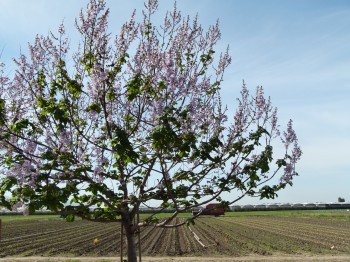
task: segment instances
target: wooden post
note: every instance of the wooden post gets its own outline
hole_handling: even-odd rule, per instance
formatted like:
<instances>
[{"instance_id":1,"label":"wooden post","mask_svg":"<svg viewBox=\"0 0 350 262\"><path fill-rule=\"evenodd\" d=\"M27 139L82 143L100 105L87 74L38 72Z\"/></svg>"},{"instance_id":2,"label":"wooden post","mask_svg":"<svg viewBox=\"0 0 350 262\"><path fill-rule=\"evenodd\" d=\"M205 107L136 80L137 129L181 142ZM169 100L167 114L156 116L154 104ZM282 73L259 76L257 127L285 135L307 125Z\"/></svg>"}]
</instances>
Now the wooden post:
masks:
<instances>
[{"instance_id":1,"label":"wooden post","mask_svg":"<svg viewBox=\"0 0 350 262\"><path fill-rule=\"evenodd\" d=\"M0 218L0 240L1 242L1 238L2 224L2 220Z\"/></svg>"},{"instance_id":2,"label":"wooden post","mask_svg":"<svg viewBox=\"0 0 350 262\"><path fill-rule=\"evenodd\" d=\"M138 229L138 236L139 250L139 262L141 262L141 248L140 233L140 226ZM137 224L141 223L140 222L139 217L139 212L137 212Z\"/></svg>"}]
</instances>

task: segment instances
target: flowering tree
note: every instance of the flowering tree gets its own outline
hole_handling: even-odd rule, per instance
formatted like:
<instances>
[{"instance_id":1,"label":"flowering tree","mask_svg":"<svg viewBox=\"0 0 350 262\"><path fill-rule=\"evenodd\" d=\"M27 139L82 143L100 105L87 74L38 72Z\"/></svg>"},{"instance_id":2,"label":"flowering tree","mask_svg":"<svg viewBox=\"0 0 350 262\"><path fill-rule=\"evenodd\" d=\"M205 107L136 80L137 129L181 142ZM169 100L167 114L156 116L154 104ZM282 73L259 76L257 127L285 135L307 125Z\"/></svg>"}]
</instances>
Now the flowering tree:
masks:
<instances>
[{"instance_id":1,"label":"flowering tree","mask_svg":"<svg viewBox=\"0 0 350 262\"><path fill-rule=\"evenodd\" d=\"M135 23L135 12L122 27L119 35L113 38L107 30L107 20L109 13L103 0L91 0L85 13L81 12L75 24L81 36L81 43L75 53L69 51L69 44L62 24L57 33L47 37L37 36L33 44L29 45L30 57L22 55L16 60L17 70L11 78L0 71L0 167L1 173L0 202L10 208L14 205L26 205L30 213L43 207L69 214L68 219L75 215L94 221L114 221L121 222L126 233L128 248L128 261L136 261L134 234L143 226L172 227L193 221L194 217L189 217L177 224L173 220L178 214L215 200L223 205L234 203L246 195L264 198L275 198L277 191L290 184L295 174L295 164L302 155L290 120L286 132L280 132L277 123L277 111L264 95L262 87L257 87L255 95L250 95L244 82L236 113L231 117L227 116L227 111L220 98L220 88L224 72L231 60L228 51L216 56L213 49L220 37L219 24L215 24L205 32L196 19L182 18L176 7L167 13L162 26L157 26L151 21L158 4L156 0L147 0L141 23ZM158 205L158 212L168 207L175 211L166 219L160 221L152 214L147 218L134 224L134 219L141 205ZM286 152L279 158L274 160L272 142L281 140ZM11 191L11 198L4 198L5 191ZM282 174L279 179L273 179L280 169ZM232 191L241 193L233 199Z\"/></svg>"}]
</instances>

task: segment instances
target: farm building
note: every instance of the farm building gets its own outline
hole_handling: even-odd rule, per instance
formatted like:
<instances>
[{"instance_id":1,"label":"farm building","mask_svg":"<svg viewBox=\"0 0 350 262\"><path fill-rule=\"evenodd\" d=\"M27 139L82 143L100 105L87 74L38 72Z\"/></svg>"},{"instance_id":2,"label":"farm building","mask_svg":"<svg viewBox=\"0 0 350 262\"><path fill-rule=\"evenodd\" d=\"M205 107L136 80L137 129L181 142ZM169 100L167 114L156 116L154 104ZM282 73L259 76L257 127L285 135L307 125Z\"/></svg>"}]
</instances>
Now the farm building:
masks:
<instances>
[{"instance_id":1,"label":"farm building","mask_svg":"<svg viewBox=\"0 0 350 262\"><path fill-rule=\"evenodd\" d=\"M350 209L350 202L344 203L319 203L315 202L317 203L295 203L291 204L287 203L285 204L281 203L275 204L270 204L248 205L236 205L230 206L230 211L236 212L241 211L251 211L284 210L313 210L320 209L318 210L327 209Z\"/></svg>"}]
</instances>

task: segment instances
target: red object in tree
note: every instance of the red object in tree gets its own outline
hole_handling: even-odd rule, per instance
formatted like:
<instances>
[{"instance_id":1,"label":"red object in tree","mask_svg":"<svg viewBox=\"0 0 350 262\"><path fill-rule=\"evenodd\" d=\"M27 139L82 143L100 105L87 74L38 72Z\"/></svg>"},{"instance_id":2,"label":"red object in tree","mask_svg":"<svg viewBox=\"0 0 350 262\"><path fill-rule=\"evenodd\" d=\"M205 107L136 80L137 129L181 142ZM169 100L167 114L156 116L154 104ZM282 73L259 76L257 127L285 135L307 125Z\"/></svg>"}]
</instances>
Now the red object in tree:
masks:
<instances>
[{"instance_id":1,"label":"red object in tree","mask_svg":"<svg viewBox=\"0 0 350 262\"><path fill-rule=\"evenodd\" d=\"M211 203L213 204L208 204L204 209L198 208L199 209L194 209L192 210L192 214L193 216L198 214L199 212L200 214L201 215L212 215L217 216L226 214L225 213L224 207L223 209L220 205L221 204L215 203Z\"/></svg>"}]
</instances>

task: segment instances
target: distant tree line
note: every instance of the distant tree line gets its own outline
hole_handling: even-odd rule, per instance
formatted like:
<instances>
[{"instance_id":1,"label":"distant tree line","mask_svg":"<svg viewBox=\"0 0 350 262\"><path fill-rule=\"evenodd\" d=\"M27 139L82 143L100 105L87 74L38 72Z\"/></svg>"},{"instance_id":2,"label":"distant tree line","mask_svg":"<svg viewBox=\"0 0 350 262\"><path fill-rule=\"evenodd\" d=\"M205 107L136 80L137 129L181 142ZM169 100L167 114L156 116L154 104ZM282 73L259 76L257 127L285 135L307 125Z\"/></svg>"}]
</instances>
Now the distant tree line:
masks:
<instances>
[{"instance_id":1,"label":"distant tree line","mask_svg":"<svg viewBox=\"0 0 350 262\"><path fill-rule=\"evenodd\" d=\"M345 202L345 198L338 197L338 202L342 203Z\"/></svg>"}]
</instances>

